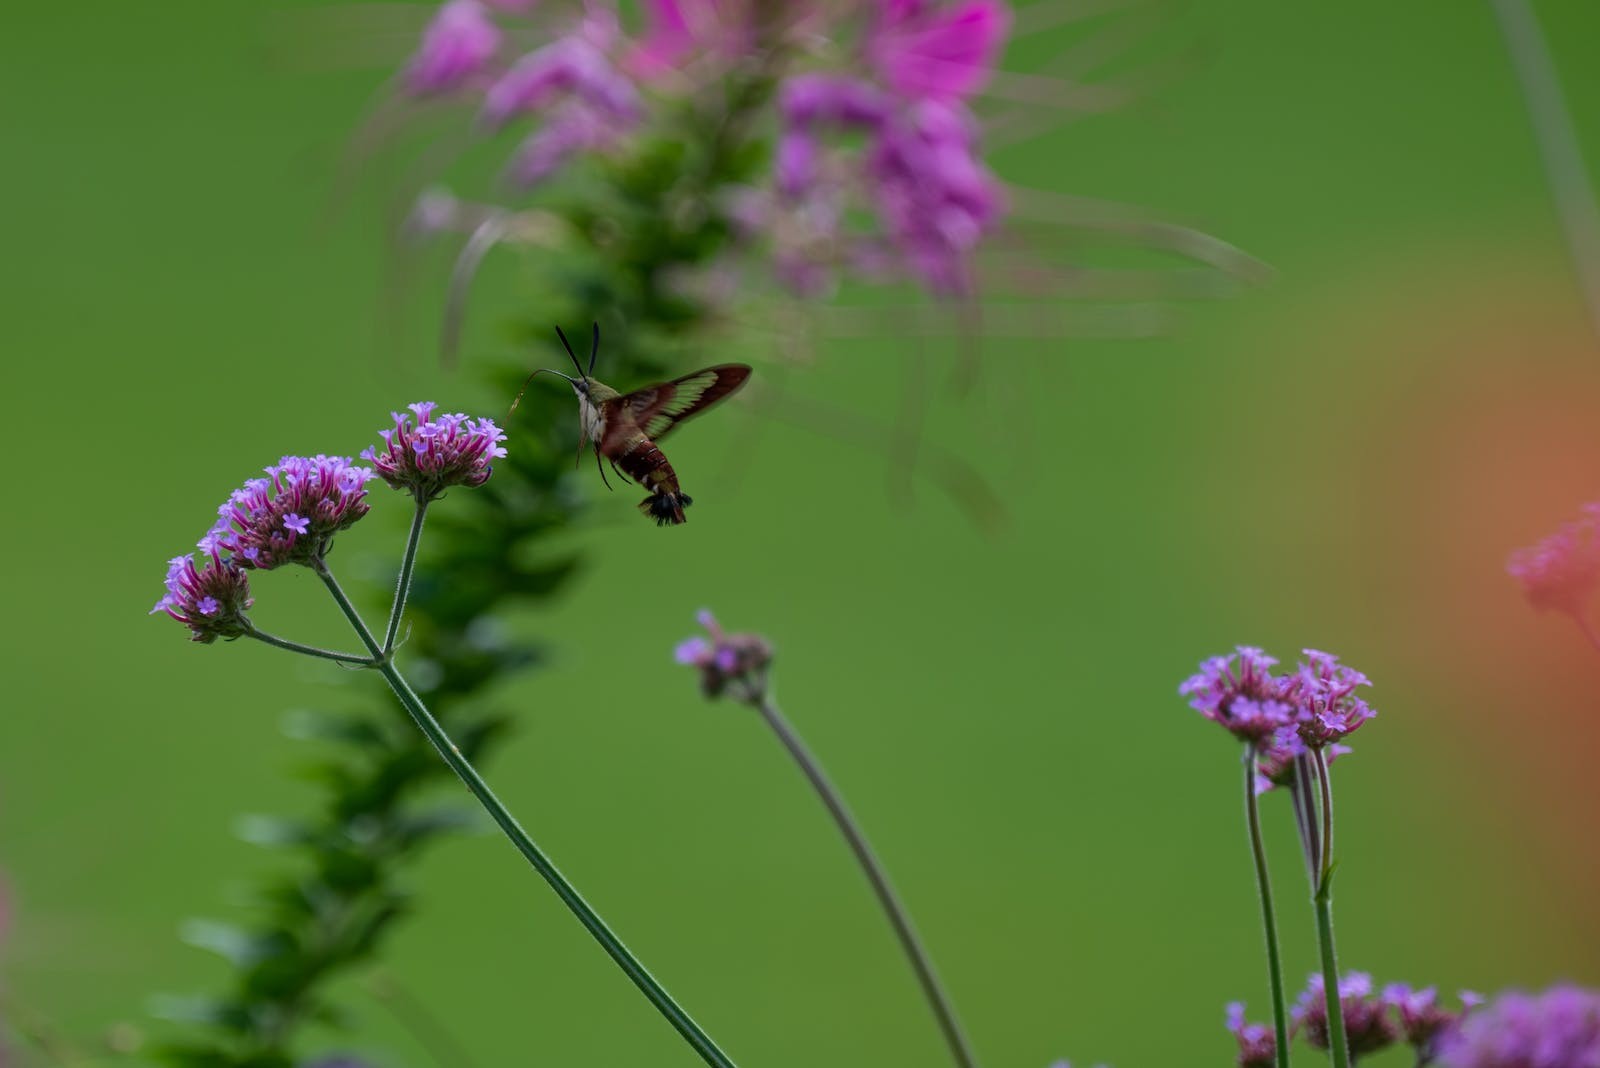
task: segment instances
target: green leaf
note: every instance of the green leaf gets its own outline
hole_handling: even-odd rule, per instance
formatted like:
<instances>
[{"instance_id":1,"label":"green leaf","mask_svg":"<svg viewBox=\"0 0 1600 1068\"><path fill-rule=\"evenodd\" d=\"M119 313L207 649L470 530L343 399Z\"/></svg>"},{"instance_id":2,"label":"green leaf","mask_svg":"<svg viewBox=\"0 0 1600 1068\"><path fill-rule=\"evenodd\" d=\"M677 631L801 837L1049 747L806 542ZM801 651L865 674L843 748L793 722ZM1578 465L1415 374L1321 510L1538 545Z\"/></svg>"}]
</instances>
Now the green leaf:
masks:
<instances>
[{"instance_id":1,"label":"green leaf","mask_svg":"<svg viewBox=\"0 0 1600 1068\"><path fill-rule=\"evenodd\" d=\"M192 946L216 953L238 967L250 966L278 952L279 948L275 940L258 936L241 927L220 921L201 918L195 918L184 921L180 928L180 938Z\"/></svg>"}]
</instances>

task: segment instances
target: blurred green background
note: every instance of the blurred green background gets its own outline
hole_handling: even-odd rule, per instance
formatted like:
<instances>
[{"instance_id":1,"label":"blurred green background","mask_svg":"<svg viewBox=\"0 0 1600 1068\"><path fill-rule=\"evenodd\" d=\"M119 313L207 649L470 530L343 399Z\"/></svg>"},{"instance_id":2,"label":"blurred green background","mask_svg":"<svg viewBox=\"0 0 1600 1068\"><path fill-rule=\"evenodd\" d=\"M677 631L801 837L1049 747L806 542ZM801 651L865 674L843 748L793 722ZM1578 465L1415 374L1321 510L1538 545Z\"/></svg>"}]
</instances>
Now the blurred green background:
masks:
<instances>
[{"instance_id":1,"label":"blurred green background","mask_svg":"<svg viewBox=\"0 0 1600 1068\"><path fill-rule=\"evenodd\" d=\"M1569 518L1600 482L1600 348L1588 332L1515 85L1487 4L1354 2L1320 7L1237 0L1186 11L1201 62L1152 101L995 152L996 170L1023 185L1125 201L1222 236L1274 265L1276 280L1232 300L1190 308L1162 340L1015 339L988 345L974 398L933 391L928 434L986 471L1008 508L1007 529L987 538L924 481L909 505L888 493L884 459L812 429L737 412L698 424L671 451L700 501L688 528L660 532L635 517L630 494L603 498L580 533L593 564L551 614L514 623L551 636L554 662L499 694L520 725L487 772L516 811L643 958L742 1064L941 1064L937 1035L870 896L812 796L748 712L704 704L669 652L702 606L777 643L779 697L850 796L907 897L989 1065L1226 1063L1225 1000L1267 1011L1232 745L1174 694L1200 657L1248 641L1290 660L1303 644L1332 650L1373 676L1380 715L1340 767L1340 943L1346 966L1450 989L1600 980L1600 776L1600 662L1568 623L1531 614L1503 570L1504 554ZM336 159L403 43L317 37L344 17L243 3L30 5L11 11L0 39L5 390L20 455L5 542L7 708L0 731L0 860L14 911L0 975L15 1004L79 1039L146 1016L151 994L214 989L224 966L176 937L186 916L230 917L241 889L279 860L232 837L239 814L304 808L306 747L279 730L286 708L349 701L375 680L301 664L262 646L189 646L175 625L146 617L168 557L192 544L227 491L282 452L355 452L410 399L498 413L506 401L432 360L437 285L414 286L404 320L392 317L380 174L331 209ZM437 1013L480 1064L694 1064L693 1058L499 838L450 840L415 869L419 910L393 941L384 971ZM890 331L829 346L789 380L798 392L863 414L896 403L909 349ZM1600 159L1600 75L1591 61L1600 8L1571 0L1538 4L1591 156ZM273 573L257 582L257 619L282 634L346 645L310 574ZM1313 966L1312 924L1284 798L1267 806L1292 976ZM339 546L348 582L383 585L407 512L389 496ZM348 983L360 1030L343 1044L402 1064L432 1063L361 982ZM464 348L468 361L504 358L514 270L490 264Z\"/></svg>"}]
</instances>

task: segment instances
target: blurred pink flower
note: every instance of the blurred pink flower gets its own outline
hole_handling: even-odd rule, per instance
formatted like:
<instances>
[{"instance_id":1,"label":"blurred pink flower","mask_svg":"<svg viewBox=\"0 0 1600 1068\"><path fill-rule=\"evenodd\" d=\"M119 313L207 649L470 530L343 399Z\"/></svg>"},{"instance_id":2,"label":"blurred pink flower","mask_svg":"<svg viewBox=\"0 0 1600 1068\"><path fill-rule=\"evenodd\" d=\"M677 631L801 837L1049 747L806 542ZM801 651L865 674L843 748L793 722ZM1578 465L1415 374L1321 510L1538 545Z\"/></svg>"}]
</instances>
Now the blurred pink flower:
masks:
<instances>
[{"instance_id":1,"label":"blurred pink flower","mask_svg":"<svg viewBox=\"0 0 1600 1068\"><path fill-rule=\"evenodd\" d=\"M1597 536L1596 524L1600 517L1600 504L1585 505L1585 518L1564 524L1555 532L1534 545L1515 551L1508 560L1507 571L1520 582L1531 605L1537 610L1553 609L1567 613L1582 621L1584 607L1600 580L1600 540Z\"/></svg>"},{"instance_id":2,"label":"blurred pink flower","mask_svg":"<svg viewBox=\"0 0 1600 1068\"><path fill-rule=\"evenodd\" d=\"M978 0L951 6L925 0L883 0L865 42L865 54L883 81L904 97L951 101L967 98L983 86L991 74L1010 25L1010 10L997 0Z\"/></svg>"},{"instance_id":3,"label":"blurred pink flower","mask_svg":"<svg viewBox=\"0 0 1600 1068\"><path fill-rule=\"evenodd\" d=\"M424 31L422 42L403 75L408 91L418 95L432 95L456 89L485 68L500 47L501 35L480 0L447 0L439 9Z\"/></svg>"}]
</instances>

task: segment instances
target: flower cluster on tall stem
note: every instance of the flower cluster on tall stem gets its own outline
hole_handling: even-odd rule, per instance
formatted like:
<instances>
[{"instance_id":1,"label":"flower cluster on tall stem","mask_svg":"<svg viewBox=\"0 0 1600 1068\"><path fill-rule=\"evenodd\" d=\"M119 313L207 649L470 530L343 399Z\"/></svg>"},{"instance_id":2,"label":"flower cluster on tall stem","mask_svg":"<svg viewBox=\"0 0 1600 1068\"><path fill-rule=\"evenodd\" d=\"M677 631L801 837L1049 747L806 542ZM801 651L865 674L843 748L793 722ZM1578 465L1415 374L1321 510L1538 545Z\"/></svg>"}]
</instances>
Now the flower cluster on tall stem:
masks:
<instances>
[{"instance_id":1,"label":"flower cluster on tall stem","mask_svg":"<svg viewBox=\"0 0 1600 1068\"><path fill-rule=\"evenodd\" d=\"M1256 796L1280 785L1288 787L1308 865L1325 983L1328 990L1340 990L1332 923L1333 804L1329 765L1335 755L1349 750L1340 741L1377 715L1358 692L1371 681L1330 654L1308 649L1294 673L1274 675L1275 660L1256 647L1239 647L1234 654L1209 658L1178 688L1196 710L1245 744L1246 818L1264 927L1274 1018L1274 1051L1280 1068L1287 1064L1287 1025L1274 909ZM1339 998L1326 999L1326 1009L1319 1017L1336 1068L1347 1068L1351 1051Z\"/></svg>"},{"instance_id":2,"label":"flower cluster on tall stem","mask_svg":"<svg viewBox=\"0 0 1600 1068\"><path fill-rule=\"evenodd\" d=\"M708 634L689 638L676 647L674 659L699 671L702 692L709 700L725 696L753 708L773 732L828 811L873 890L915 974L957 1068L976 1068L976 1057L928 953L886 871L842 795L771 695L768 676L774 653L769 641L756 634L726 632L709 611L702 610L696 618Z\"/></svg>"},{"instance_id":3,"label":"flower cluster on tall stem","mask_svg":"<svg viewBox=\"0 0 1600 1068\"><path fill-rule=\"evenodd\" d=\"M382 432L387 448L366 450L392 487L413 495L416 509L386 636L380 641L329 568L326 556L334 533L346 529L369 511L363 486L374 472L334 457L286 458L267 470L271 479L249 482L221 508L222 520L201 541L211 560L204 572L196 569L191 558L178 558L170 564L166 595L156 608L189 627L197 641L248 635L279 648L378 671L427 740L512 843L614 961L706 1063L714 1068L732 1068L732 1062L638 961L539 848L485 782L394 664L393 641L404 606L427 507L449 485L482 486L492 474L487 461L507 454L498 444L506 437L490 422L457 415L431 419L435 404L413 404L416 426L397 414L395 430ZM259 632L242 613L250 603L244 568L268 569L287 562L303 564L318 576L352 627L367 655L336 653Z\"/></svg>"}]
</instances>

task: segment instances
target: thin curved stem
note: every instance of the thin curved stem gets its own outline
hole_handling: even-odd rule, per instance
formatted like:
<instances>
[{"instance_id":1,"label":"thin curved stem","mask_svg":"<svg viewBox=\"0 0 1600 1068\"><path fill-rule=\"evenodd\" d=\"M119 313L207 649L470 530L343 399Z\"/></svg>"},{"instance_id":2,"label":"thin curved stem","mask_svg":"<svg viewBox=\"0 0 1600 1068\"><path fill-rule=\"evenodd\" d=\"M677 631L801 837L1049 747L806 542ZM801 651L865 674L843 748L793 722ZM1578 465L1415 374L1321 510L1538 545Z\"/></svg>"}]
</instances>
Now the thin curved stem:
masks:
<instances>
[{"instance_id":1,"label":"thin curved stem","mask_svg":"<svg viewBox=\"0 0 1600 1068\"><path fill-rule=\"evenodd\" d=\"M1573 616L1580 630L1586 639L1596 650L1600 650L1600 635L1581 612L1574 612Z\"/></svg>"},{"instance_id":2,"label":"thin curved stem","mask_svg":"<svg viewBox=\"0 0 1600 1068\"><path fill-rule=\"evenodd\" d=\"M418 548L429 502L420 496L416 502L416 507L401 563L395 594L382 647L385 656L393 652L396 636L400 627L409 592Z\"/></svg>"},{"instance_id":3,"label":"thin curved stem","mask_svg":"<svg viewBox=\"0 0 1600 1068\"><path fill-rule=\"evenodd\" d=\"M762 695L750 700L810 782L842 833L877 897L914 971L955 1062L963 1068L976 1068L978 1062L928 954L913 926L909 914L894 889L885 870L847 806L818 761L770 697Z\"/></svg>"},{"instance_id":4,"label":"thin curved stem","mask_svg":"<svg viewBox=\"0 0 1600 1068\"><path fill-rule=\"evenodd\" d=\"M1491 0L1521 89L1553 199L1593 330L1600 338L1600 210L1596 204L1593 187L1545 38L1528 0Z\"/></svg>"},{"instance_id":5,"label":"thin curved stem","mask_svg":"<svg viewBox=\"0 0 1600 1068\"><path fill-rule=\"evenodd\" d=\"M1288 1027L1282 971L1270 877L1260 823L1258 796L1255 787L1257 771L1257 755L1255 745L1246 749L1244 783L1247 823L1255 869L1265 937L1276 1044L1275 1057L1277 1068L1289 1068L1288 1040Z\"/></svg>"},{"instance_id":6,"label":"thin curved stem","mask_svg":"<svg viewBox=\"0 0 1600 1068\"><path fill-rule=\"evenodd\" d=\"M1314 889L1314 897L1328 1026L1329 1051L1335 1068L1349 1068L1351 1061L1343 1016L1332 917L1332 882L1334 867L1332 856L1333 828L1331 783L1325 754L1321 748L1312 750L1312 757L1317 779L1322 823L1318 877Z\"/></svg>"},{"instance_id":7,"label":"thin curved stem","mask_svg":"<svg viewBox=\"0 0 1600 1068\"><path fill-rule=\"evenodd\" d=\"M441 727L392 662L381 650L378 642L323 561L318 559L312 565L377 661L376 666L421 731L509 839L619 967L707 1064L717 1068L733 1068L733 1063L642 965L534 842Z\"/></svg>"},{"instance_id":8,"label":"thin curved stem","mask_svg":"<svg viewBox=\"0 0 1600 1068\"><path fill-rule=\"evenodd\" d=\"M350 665L365 667L375 667L375 661L369 657L329 650L285 639L252 627L245 632L246 636L274 647L288 651Z\"/></svg>"}]
</instances>

